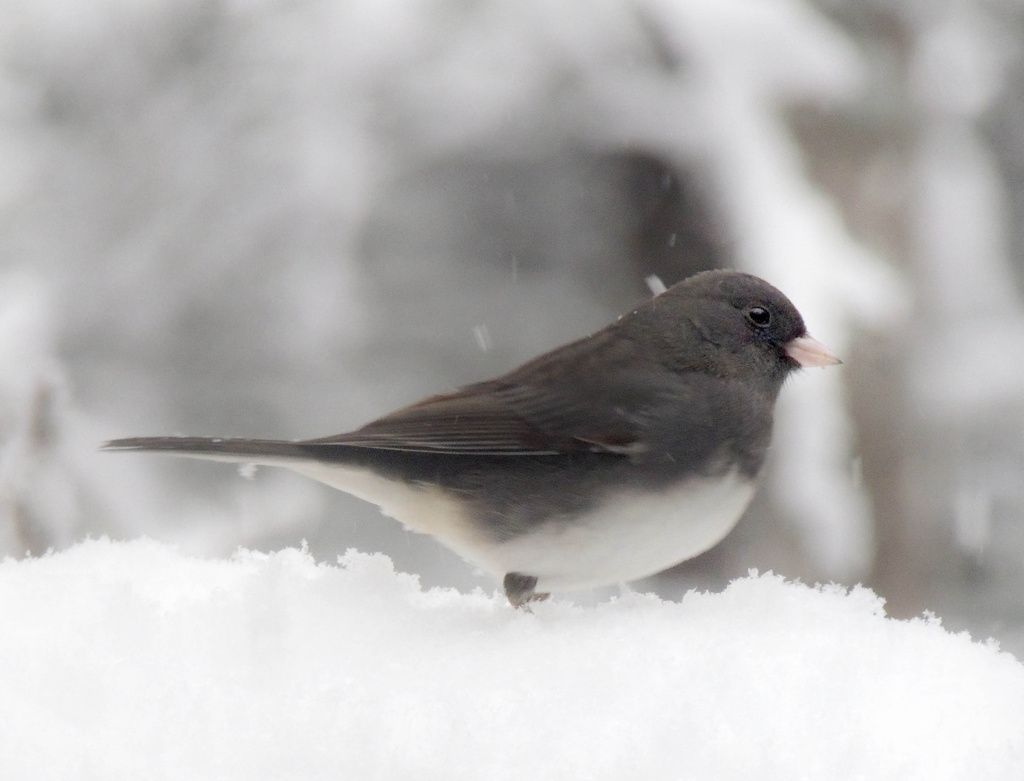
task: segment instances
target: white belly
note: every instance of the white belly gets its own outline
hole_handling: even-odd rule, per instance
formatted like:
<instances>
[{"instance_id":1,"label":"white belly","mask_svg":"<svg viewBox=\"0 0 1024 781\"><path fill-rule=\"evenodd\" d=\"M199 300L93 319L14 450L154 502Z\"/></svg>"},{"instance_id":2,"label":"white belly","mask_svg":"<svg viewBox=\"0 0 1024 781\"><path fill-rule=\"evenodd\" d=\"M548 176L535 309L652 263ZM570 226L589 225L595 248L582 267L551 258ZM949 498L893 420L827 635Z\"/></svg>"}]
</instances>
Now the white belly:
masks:
<instances>
[{"instance_id":1,"label":"white belly","mask_svg":"<svg viewBox=\"0 0 1024 781\"><path fill-rule=\"evenodd\" d=\"M440 489L427 485L405 485L384 479L368 470L313 462L282 462L277 463L375 504L410 530L435 536L448 547L500 580L508 571L538 577L537 592L583 589L629 581L652 575L712 548L733 528L754 494L754 483L734 473L717 478L698 478L663 492L638 493L605 506L567 526L556 521L539 526L536 530L506 542L496 542L483 530L476 528L458 503Z\"/></svg>"},{"instance_id":2,"label":"white belly","mask_svg":"<svg viewBox=\"0 0 1024 781\"><path fill-rule=\"evenodd\" d=\"M756 486L751 481L733 473L717 479L695 479L663 493L647 493L620 500L576 521L568 529L551 522L524 536L492 547L484 553L487 559L482 565L499 576L507 572L517 572L538 577L537 592L590 588L633 580L654 574L708 550L724 538L735 525L752 498Z\"/></svg>"}]
</instances>

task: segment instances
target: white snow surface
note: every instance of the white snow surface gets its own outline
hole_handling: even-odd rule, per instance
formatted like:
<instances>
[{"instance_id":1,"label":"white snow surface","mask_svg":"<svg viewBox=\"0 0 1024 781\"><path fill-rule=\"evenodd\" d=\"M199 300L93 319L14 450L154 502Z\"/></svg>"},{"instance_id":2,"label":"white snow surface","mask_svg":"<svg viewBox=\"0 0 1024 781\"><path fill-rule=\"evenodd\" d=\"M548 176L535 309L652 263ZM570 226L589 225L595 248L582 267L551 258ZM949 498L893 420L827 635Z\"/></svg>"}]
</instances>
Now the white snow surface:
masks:
<instances>
[{"instance_id":1,"label":"white snow surface","mask_svg":"<svg viewBox=\"0 0 1024 781\"><path fill-rule=\"evenodd\" d=\"M162 543L93 541L44 557L0 564L0 746L4 779L575 779L1024 779L1024 666L996 647L946 632L935 619L899 621L885 617L881 600L865 588L812 587L753 572L718 594L690 593L678 604L635 593L589 608L558 601L537 605L533 614L513 611L498 594L421 588L414 576L395 573L387 557L350 552L335 565L316 563L305 551L241 552L230 559L193 559Z\"/></svg>"}]
</instances>

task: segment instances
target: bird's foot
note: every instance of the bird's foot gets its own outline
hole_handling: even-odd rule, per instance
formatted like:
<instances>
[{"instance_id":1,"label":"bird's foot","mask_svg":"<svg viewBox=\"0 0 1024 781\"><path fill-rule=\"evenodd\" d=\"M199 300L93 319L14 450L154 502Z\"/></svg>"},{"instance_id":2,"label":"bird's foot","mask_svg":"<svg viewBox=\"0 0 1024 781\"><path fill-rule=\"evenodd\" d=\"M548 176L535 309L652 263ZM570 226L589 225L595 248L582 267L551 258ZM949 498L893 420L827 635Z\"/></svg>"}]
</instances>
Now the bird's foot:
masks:
<instances>
[{"instance_id":1,"label":"bird's foot","mask_svg":"<svg viewBox=\"0 0 1024 781\"><path fill-rule=\"evenodd\" d=\"M546 600L551 595L547 593L537 593L535 589L538 581L537 577L515 572L508 572L503 579L504 591L509 602L514 608L530 612L530 603Z\"/></svg>"}]
</instances>

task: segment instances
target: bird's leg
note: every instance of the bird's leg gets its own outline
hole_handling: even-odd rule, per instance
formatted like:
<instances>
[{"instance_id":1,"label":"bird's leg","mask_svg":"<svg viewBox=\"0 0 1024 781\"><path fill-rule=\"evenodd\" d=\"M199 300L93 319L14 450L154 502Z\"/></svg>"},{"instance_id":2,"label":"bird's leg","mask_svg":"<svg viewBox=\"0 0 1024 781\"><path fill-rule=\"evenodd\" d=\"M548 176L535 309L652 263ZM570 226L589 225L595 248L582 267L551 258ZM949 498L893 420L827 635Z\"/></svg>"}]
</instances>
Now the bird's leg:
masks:
<instances>
[{"instance_id":1,"label":"bird's leg","mask_svg":"<svg viewBox=\"0 0 1024 781\"><path fill-rule=\"evenodd\" d=\"M547 599L551 595L547 593L536 593L535 588L538 581L537 577L515 572L509 572L504 576L503 585L506 596L511 605L515 608L529 611L529 603Z\"/></svg>"}]
</instances>

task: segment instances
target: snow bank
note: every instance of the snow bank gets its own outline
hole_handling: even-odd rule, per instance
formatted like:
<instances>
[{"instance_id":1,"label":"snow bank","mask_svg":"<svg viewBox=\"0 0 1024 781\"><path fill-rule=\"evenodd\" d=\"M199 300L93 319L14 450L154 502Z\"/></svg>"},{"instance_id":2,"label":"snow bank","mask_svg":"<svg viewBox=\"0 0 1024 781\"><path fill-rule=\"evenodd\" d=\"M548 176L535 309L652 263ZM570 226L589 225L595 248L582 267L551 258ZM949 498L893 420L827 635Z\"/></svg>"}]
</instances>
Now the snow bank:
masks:
<instances>
[{"instance_id":1,"label":"snow bank","mask_svg":"<svg viewBox=\"0 0 1024 781\"><path fill-rule=\"evenodd\" d=\"M4 779L93 778L503 779L638 778L1018 779L1024 776L1024 666L996 648L947 633L936 621L887 619L880 600L867 590L815 589L766 574L737 580L721 594L690 594L679 604L634 594L588 609L561 602L540 604L533 615L512 611L497 595L421 589L415 577L395 573L387 557L349 552L336 567L316 563L304 552L241 553L230 560L195 560L159 543L91 541L57 555L0 564L0 750Z\"/></svg>"}]
</instances>

